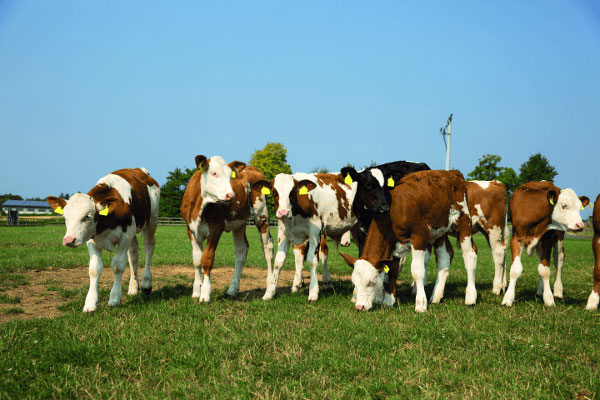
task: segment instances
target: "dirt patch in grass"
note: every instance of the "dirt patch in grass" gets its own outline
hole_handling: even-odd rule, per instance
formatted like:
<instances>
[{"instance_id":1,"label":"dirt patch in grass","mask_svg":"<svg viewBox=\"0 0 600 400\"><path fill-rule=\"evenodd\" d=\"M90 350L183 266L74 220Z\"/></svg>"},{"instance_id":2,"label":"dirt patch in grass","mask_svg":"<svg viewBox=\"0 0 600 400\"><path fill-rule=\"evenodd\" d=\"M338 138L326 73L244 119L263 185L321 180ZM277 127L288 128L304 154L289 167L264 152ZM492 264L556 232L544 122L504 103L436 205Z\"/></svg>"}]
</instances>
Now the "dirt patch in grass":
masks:
<instances>
[{"instance_id":1,"label":"dirt patch in grass","mask_svg":"<svg viewBox=\"0 0 600 400\"><path fill-rule=\"evenodd\" d=\"M59 316L63 313L57 308L77 298L85 299L89 285L88 266L79 268L65 269L58 268L40 271L28 271L22 272L29 284L4 290L3 294L20 299L19 304L0 304L0 324L14 319L51 318ZM152 268L153 280L153 291L170 286L183 285L189 287L189 293L191 297L194 272L192 266L179 266L156 266ZM266 286L266 269L245 267L243 271L238 299L251 300L262 297ZM213 290L213 300L218 300L215 296L214 290L227 289L230 283L234 269L230 267L215 268L211 273L211 282ZM288 270L283 270L280 276L278 293L289 293L294 271ZM100 280L100 290L110 290L113 283L113 274L111 269L105 267ZM123 275L123 302L127 302L127 290L129 279L129 268ZM98 307L108 307L108 299L101 295ZM310 273L306 269L303 273L303 281L306 285L310 280ZM350 276L337 276L333 275L332 280L350 279ZM11 313L10 310L16 306L22 309L23 313ZM142 268L138 272L141 279Z\"/></svg>"}]
</instances>

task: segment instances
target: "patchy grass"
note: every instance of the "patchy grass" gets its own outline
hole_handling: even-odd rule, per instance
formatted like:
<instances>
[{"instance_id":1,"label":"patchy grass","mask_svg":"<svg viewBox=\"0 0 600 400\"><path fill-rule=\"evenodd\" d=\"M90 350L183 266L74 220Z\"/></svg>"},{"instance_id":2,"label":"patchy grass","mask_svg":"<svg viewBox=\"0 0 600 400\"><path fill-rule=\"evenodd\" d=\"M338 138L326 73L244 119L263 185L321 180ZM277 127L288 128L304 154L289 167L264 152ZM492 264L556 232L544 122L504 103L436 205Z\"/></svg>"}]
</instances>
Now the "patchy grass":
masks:
<instances>
[{"instance_id":1,"label":"patchy grass","mask_svg":"<svg viewBox=\"0 0 600 400\"><path fill-rule=\"evenodd\" d=\"M215 288L210 304L200 304L190 297L190 284L172 283L154 291L150 296L125 297L121 307L107 307L108 289L101 289L98 311L91 315L81 313L87 288L70 289L71 301L61 308L67 313L59 318L8 322L0 326L0 398L35 397L270 398L441 398L445 399L484 398L598 398L600 394L600 347L595 343L600 335L600 312L588 312L584 308L591 286L592 254L589 240L567 240L564 275L565 299L556 301L556 307L548 308L535 295L538 277L535 257L524 258L524 272L518 283L515 305L511 308L500 307L501 297L491 294L493 271L490 251L482 237L478 235L479 259L477 274L478 304L472 308L464 305L466 277L460 251L456 251L443 302L423 314L414 313L414 299L410 294L410 264L400 273L397 307L364 313L355 312L349 300L353 287L347 279L335 281L333 291L323 292L315 304L306 303L307 288L294 295L283 291L270 302L248 297L232 301L221 298L224 288ZM159 227L155 264L191 264L191 250L183 227ZM67 260L38 253L26 262L10 267L0 254L0 272L87 265L86 249L82 254ZM215 266L233 266L234 255L230 234L223 235ZM55 227L30 227L30 242L46 236L57 244L56 252L63 251L59 242L65 229L43 233ZM255 229L248 230L252 253L247 265L265 267ZM331 246L330 268L334 273L347 275L351 272ZM435 277L435 261L427 274L431 283ZM0 242L4 243L7 232L0 228ZM60 292L60 281L47 281ZM10 238L17 243L26 243L25 239ZM30 253L37 253L38 247L32 245ZM63 249L76 254L80 249Z\"/></svg>"},{"instance_id":2,"label":"patchy grass","mask_svg":"<svg viewBox=\"0 0 600 400\"><path fill-rule=\"evenodd\" d=\"M20 303L20 298L11 296L7 294L0 294L0 304L16 304Z\"/></svg>"}]
</instances>

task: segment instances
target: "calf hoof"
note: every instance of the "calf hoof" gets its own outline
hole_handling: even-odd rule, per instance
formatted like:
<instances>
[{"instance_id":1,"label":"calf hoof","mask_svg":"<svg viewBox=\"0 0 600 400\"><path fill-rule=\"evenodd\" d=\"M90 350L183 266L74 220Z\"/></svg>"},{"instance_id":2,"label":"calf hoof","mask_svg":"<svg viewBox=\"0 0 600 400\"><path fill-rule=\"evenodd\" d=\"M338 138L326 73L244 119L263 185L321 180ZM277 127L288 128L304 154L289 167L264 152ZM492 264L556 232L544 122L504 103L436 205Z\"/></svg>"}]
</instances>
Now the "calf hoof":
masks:
<instances>
[{"instance_id":1,"label":"calf hoof","mask_svg":"<svg viewBox=\"0 0 600 400\"><path fill-rule=\"evenodd\" d=\"M142 293L145 295L150 295L152 291L152 287L148 287L150 288L141 288Z\"/></svg>"},{"instance_id":2,"label":"calf hoof","mask_svg":"<svg viewBox=\"0 0 600 400\"><path fill-rule=\"evenodd\" d=\"M222 297L224 299L230 300L234 300L236 296L231 294L228 292L227 292L223 294Z\"/></svg>"},{"instance_id":3,"label":"calf hoof","mask_svg":"<svg viewBox=\"0 0 600 400\"><path fill-rule=\"evenodd\" d=\"M95 312L96 310L96 306L86 306L88 305L84 306L83 311L85 313Z\"/></svg>"}]
</instances>

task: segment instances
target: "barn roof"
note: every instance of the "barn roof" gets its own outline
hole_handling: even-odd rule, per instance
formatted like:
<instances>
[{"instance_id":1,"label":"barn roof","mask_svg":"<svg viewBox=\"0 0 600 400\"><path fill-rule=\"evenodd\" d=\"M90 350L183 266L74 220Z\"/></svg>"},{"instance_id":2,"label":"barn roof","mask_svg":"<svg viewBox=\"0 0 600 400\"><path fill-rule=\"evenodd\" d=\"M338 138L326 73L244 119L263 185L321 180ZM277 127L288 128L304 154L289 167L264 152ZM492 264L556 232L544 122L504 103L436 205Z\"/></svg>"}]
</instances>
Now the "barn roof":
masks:
<instances>
[{"instance_id":1,"label":"barn roof","mask_svg":"<svg viewBox=\"0 0 600 400\"><path fill-rule=\"evenodd\" d=\"M2 205L2 207L25 207L46 208L50 208L49 204L45 201L22 200L6 200Z\"/></svg>"}]
</instances>

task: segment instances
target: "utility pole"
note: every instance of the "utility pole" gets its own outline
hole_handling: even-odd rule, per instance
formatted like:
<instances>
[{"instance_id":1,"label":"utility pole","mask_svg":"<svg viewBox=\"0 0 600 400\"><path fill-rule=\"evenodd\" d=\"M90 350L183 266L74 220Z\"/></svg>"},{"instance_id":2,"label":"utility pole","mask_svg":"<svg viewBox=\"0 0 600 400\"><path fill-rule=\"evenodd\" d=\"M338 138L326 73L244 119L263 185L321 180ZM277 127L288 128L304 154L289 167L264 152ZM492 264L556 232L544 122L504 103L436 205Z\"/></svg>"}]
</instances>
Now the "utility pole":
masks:
<instances>
[{"instance_id":1,"label":"utility pole","mask_svg":"<svg viewBox=\"0 0 600 400\"><path fill-rule=\"evenodd\" d=\"M451 130L452 120L453 114L451 113L449 117L445 126L446 127L440 128L440 133L442 134L446 148L446 153L445 170L449 170L450 168L451 141ZM446 135L447 137L447 143L446 140Z\"/></svg>"}]
</instances>

